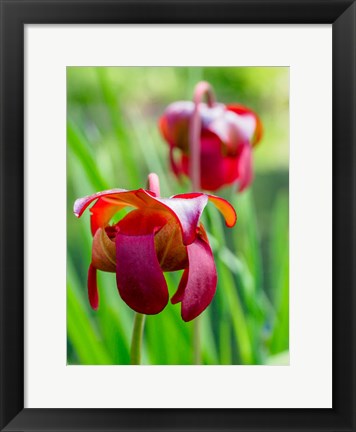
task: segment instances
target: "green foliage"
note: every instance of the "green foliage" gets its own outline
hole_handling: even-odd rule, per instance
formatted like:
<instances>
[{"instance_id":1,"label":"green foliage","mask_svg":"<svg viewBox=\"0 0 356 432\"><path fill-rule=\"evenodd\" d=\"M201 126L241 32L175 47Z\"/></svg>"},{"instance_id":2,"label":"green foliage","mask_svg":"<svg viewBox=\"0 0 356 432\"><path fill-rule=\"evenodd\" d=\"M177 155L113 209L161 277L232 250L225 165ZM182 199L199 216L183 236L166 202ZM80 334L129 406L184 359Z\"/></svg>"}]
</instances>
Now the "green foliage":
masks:
<instances>
[{"instance_id":1,"label":"green foliage","mask_svg":"<svg viewBox=\"0 0 356 432\"><path fill-rule=\"evenodd\" d=\"M157 123L166 105L176 100L191 99L195 83L203 78L212 83L219 101L243 103L256 111L261 117L264 127L264 138L254 151L255 181L250 189L239 195L228 187L217 193L232 202L238 214L238 224L232 229L227 229L215 208L209 205L203 219L214 253L218 274L217 293L212 303L200 318L202 364L289 364L289 301L288 178L288 83L289 77L288 68L93 68L67 67L67 314L68 364L129 364L130 344L134 315L118 294L114 274L99 272L100 307L97 313L91 310L87 299L86 280L91 254L91 238L88 213L78 220L71 211L76 198L109 188L135 189L145 186L148 172L155 172L160 176L162 196L166 196L189 191L189 181L178 182L168 168L168 148L160 136ZM180 317L180 306L169 304L161 314L146 317L143 351L143 364L154 364L188 365L193 363L192 323L184 323ZM182 272L165 274L171 296L176 291Z\"/></svg>"}]
</instances>

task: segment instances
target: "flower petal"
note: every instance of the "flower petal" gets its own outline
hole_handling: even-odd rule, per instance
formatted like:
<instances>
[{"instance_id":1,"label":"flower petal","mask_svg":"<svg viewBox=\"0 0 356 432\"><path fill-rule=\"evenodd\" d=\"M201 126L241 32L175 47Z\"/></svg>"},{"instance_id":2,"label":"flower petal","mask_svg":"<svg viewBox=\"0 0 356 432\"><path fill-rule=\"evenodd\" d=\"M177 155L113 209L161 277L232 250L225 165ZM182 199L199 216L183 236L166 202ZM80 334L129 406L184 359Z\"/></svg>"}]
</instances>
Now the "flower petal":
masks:
<instances>
[{"instance_id":1,"label":"flower petal","mask_svg":"<svg viewBox=\"0 0 356 432\"><path fill-rule=\"evenodd\" d=\"M126 235L119 232L116 237L116 255L117 265L116 272L117 284L120 295L127 305L137 312L145 314L156 314L162 311L168 302L168 288L157 258L154 242L154 232L144 235Z\"/></svg>"},{"instance_id":2,"label":"flower petal","mask_svg":"<svg viewBox=\"0 0 356 432\"><path fill-rule=\"evenodd\" d=\"M130 191L122 189L114 189L104 191L76 200L74 207L74 212L77 217L81 216L85 210L93 201L97 200L90 210L91 214L91 229L93 237L98 228L106 227L113 216L119 211L127 206L142 208L157 203L149 199L156 195L155 193L141 189ZM165 207L160 210L167 210Z\"/></svg>"},{"instance_id":3,"label":"flower petal","mask_svg":"<svg viewBox=\"0 0 356 432\"><path fill-rule=\"evenodd\" d=\"M148 203L146 197L150 198L155 196L155 193L141 189L133 190L129 191L124 189L112 189L103 191L102 191L92 195L77 199L74 204L74 212L77 217L80 217L88 206L94 201L97 200L100 202L105 198L105 202L110 205L114 207L119 207L118 211L125 206L131 206L139 208L143 207Z\"/></svg>"},{"instance_id":4,"label":"flower petal","mask_svg":"<svg viewBox=\"0 0 356 432\"><path fill-rule=\"evenodd\" d=\"M89 266L88 275L88 295L90 304L93 309L96 310L98 309L99 301L98 291L97 284L96 268L92 265Z\"/></svg>"},{"instance_id":5,"label":"flower petal","mask_svg":"<svg viewBox=\"0 0 356 432\"><path fill-rule=\"evenodd\" d=\"M163 271L175 271L183 269L188 266L188 260L186 247L183 243L182 238L182 233L179 224L175 223L166 223L155 236L155 246L158 260Z\"/></svg>"},{"instance_id":6,"label":"flower petal","mask_svg":"<svg viewBox=\"0 0 356 432\"><path fill-rule=\"evenodd\" d=\"M240 156L236 156L232 157L228 156L224 158L224 163L225 181L225 185L229 185L237 180L238 180L238 157Z\"/></svg>"},{"instance_id":7,"label":"flower petal","mask_svg":"<svg viewBox=\"0 0 356 432\"><path fill-rule=\"evenodd\" d=\"M90 211L91 215L90 219L91 229L92 235L94 236L96 232L99 228L105 227L109 223L111 218L119 211L127 206L127 204L121 204L117 201L106 197L103 197L98 199L96 203L91 207Z\"/></svg>"},{"instance_id":8,"label":"flower petal","mask_svg":"<svg viewBox=\"0 0 356 432\"><path fill-rule=\"evenodd\" d=\"M236 212L233 206L226 200L220 197L214 195L198 193L189 193L185 194L179 194L171 197L175 199L181 198L179 199L193 199L202 195L206 196L208 200L212 202L221 213L223 216L228 227L233 227L237 221L237 217Z\"/></svg>"},{"instance_id":9,"label":"flower petal","mask_svg":"<svg viewBox=\"0 0 356 432\"><path fill-rule=\"evenodd\" d=\"M177 177L178 179L182 172L182 166L181 162L177 162L174 152L175 152L175 147L171 145L170 144L169 153L169 159L172 170L176 177Z\"/></svg>"},{"instance_id":10,"label":"flower petal","mask_svg":"<svg viewBox=\"0 0 356 432\"><path fill-rule=\"evenodd\" d=\"M225 175L223 159L219 154L219 158L214 157L210 154L201 154L201 176L200 180L202 189L211 191L215 191L219 189L225 185ZM189 177L190 168L189 170L190 160L188 156L182 155L182 172Z\"/></svg>"},{"instance_id":11,"label":"flower petal","mask_svg":"<svg viewBox=\"0 0 356 432\"><path fill-rule=\"evenodd\" d=\"M155 232L155 249L158 260L163 271L173 271L182 269L188 266L188 261L186 248L183 244L182 239L182 231L180 226L176 219L169 213L148 208L144 209L139 209L133 210L124 217L116 226L117 230L126 235L143 235Z\"/></svg>"},{"instance_id":12,"label":"flower petal","mask_svg":"<svg viewBox=\"0 0 356 432\"><path fill-rule=\"evenodd\" d=\"M222 137L208 130L202 130L201 139L200 169L201 173L200 180L202 189L206 190L215 191L226 185L235 181L238 175L238 170L236 162L237 149L242 145L243 141L232 139L231 142L227 139L225 144ZM181 171L188 176L190 175L190 160L189 156L182 154Z\"/></svg>"},{"instance_id":13,"label":"flower petal","mask_svg":"<svg viewBox=\"0 0 356 432\"><path fill-rule=\"evenodd\" d=\"M74 210L73 208L74 214L78 217L80 217L88 206L90 205L90 203L99 198L105 196L112 196L113 200L114 199L116 194L118 199L120 193L125 192L129 192L123 189L110 189L112 190L107 190L96 193L89 196L86 196L82 198L77 199L74 204Z\"/></svg>"},{"instance_id":14,"label":"flower petal","mask_svg":"<svg viewBox=\"0 0 356 432\"><path fill-rule=\"evenodd\" d=\"M218 118L209 125L209 131L217 136L224 145L222 151L226 154L232 156L236 154L241 143L245 142L249 142L253 135L255 130L255 121L254 117L250 117L246 118L231 111L225 110L224 115Z\"/></svg>"},{"instance_id":15,"label":"flower petal","mask_svg":"<svg viewBox=\"0 0 356 432\"><path fill-rule=\"evenodd\" d=\"M185 152L189 152L189 121L194 109L194 104L190 101L177 101L168 106L159 121L159 127L163 136L167 143L171 146L177 147Z\"/></svg>"},{"instance_id":16,"label":"flower petal","mask_svg":"<svg viewBox=\"0 0 356 432\"><path fill-rule=\"evenodd\" d=\"M167 142L171 141L171 140L168 123L167 118L167 117L165 114L161 116L158 121L158 127L163 137Z\"/></svg>"},{"instance_id":17,"label":"flower petal","mask_svg":"<svg viewBox=\"0 0 356 432\"><path fill-rule=\"evenodd\" d=\"M74 211L79 218L88 205L96 199L100 200L93 206L95 216L96 206L100 209L102 205L105 210L105 217L95 219L94 229L97 230L101 223L108 223L111 217L122 208L127 205L142 209L146 209L155 210L174 217L181 226L183 241L185 245L192 243L196 235L196 229L199 223L200 217L207 202L207 196L201 193L195 194L194 197L190 196L189 203L186 199L156 198L152 192L141 189L130 191L116 189L100 192L91 196L79 199L75 202ZM114 211L109 210L110 205L116 210ZM105 204L100 203L105 197ZM180 198L184 198L183 194Z\"/></svg>"},{"instance_id":18,"label":"flower petal","mask_svg":"<svg viewBox=\"0 0 356 432\"><path fill-rule=\"evenodd\" d=\"M202 131L201 138L201 156L200 154L201 161L200 165L201 173L201 185L202 189L213 191L217 190L226 184L225 158L223 154L224 149L223 142L223 137L219 136L211 131Z\"/></svg>"},{"instance_id":19,"label":"flower petal","mask_svg":"<svg viewBox=\"0 0 356 432\"><path fill-rule=\"evenodd\" d=\"M217 275L213 255L210 246L202 238L197 237L193 244L187 246L189 262L189 268L183 274L181 282L176 293L172 298L173 302L178 302L181 298L182 306L181 314L183 320L187 322L195 318L203 312L211 302L216 291L217 279Z\"/></svg>"},{"instance_id":20,"label":"flower petal","mask_svg":"<svg viewBox=\"0 0 356 432\"><path fill-rule=\"evenodd\" d=\"M208 195L208 198L222 214L225 220L226 225L229 227L233 227L235 224L237 220L237 215L235 210L233 206L226 200L217 196L212 195Z\"/></svg>"},{"instance_id":21,"label":"flower petal","mask_svg":"<svg viewBox=\"0 0 356 432\"><path fill-rule=\"evenodd\" d=\"M92 252L92 265L98 270L109 272L116 272L116 252L115 243L108 236L104 228L99 228L96 232L93 239Z\"/></svg>"}]
</instances>

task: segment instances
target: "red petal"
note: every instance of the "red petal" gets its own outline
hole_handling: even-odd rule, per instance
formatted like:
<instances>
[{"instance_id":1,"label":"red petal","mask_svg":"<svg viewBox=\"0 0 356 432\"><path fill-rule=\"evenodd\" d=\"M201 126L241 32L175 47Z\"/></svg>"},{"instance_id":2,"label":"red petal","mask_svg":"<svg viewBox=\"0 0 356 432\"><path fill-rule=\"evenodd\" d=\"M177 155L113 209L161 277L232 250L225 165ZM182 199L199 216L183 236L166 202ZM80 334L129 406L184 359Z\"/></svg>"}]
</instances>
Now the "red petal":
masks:
<instances>
[{"instance_id":1,"label":"red petal","mask_svg":"<svg viewBox=\"0 0 356 432\"><path fill-rule=\"evenodd\" d=\"M168 302L168 288L157 258L154 243L154 233L136 236L132 235L126 235L119 232L116 237L116 251L117 267L116 272L117 284L120 295L127 305L137 312L144 314L156 314L162 311Z\"/></svg>"},{"instance_id":2,"label":"red petal","mask_svg":"<svg viewBox=\"0 0 356 432\"><path fill-rule=\"evenodd\" d=\"M88 295L90 304L93 309L96 310L98 309L99 301L98 291L97 284L97 274L96 276L97 271L96 268L91 265L89 266L88 275Z\"/></svg>"},{"instance_id":3,"label":"red petal","mask_svg":"<svg viewBox=\"0 0 356 432\"><path fill-rule=\"evenodd\" d=\"M113 189L111 190L102 191L92 195L77 199L74 204L74 210L73 208L74 214L78 217L80 217L88 206L90 205L90 203L99 198L105 196L110 196L114 199L116 194L118 198L122 192L127 192L126 190L122 189Z\"/></svg>"},{"instance_id":4,"label":"red petal","mask_svg":"<svg viewBox=\"0 0 356 432\"><path fill-rule=\"evenodd\" d=\"M202 134L201 141L201 165L200 163L201 176L200 180L202 189L213 191L217 190L226 184L226 178L225 159L222 153L223 143L219 137L213 132L205 130ZM183 154L182 161L182 170L186 175L190 175L189 169L190 162L190 158ZM237 174L237 167L236 172Z\"/></svg>"},{"instance_id":5,"label":"red petal","mask_svg":"<svg viewBox=\"0 0 356 432\"><path fill-rule=\"evenodd\" d=\"M213 255L210 246L203 240L198 237L191 245L187 246L189 262L189 267L187 271L188 275L183 275L180 285L177 292L173 297L175 301L179 301L179 298L182 298L182 319L187 322L195 318L203 312L211 302L215 294L217 282L217 275ZM183 286L186 281L186 287ZM181 291L184 291L183 296Z\"/></svg>"},{"instance_id":6,"label":"red petal","mask_svg":"<svg viewBox=\"0 0 356 432\"><path fill-rule=\"evenodd\" d=\"M201 215L208 201L207 195L200 193L195 194L183 194L179 196L175 196L168 199L157 199L171 209L179 220L181 227L184 246L185 245L192 243L196 236L196 230L198 226Z\"/></svg>"},{"instance_id":7,"label":"red petal","mask_svg":"<svg viewBox=\"0 0 356 432\"><path fill-rule=\"evenodd\" d=\"M183 244L182 239L182 232L180 226L175 219L167 212L159 212L148 208L134 210L125 216L116 226L121 233L127 235L144 235L155 231L155 249L158 260L163 271L173 271L183 269L187 267L188 261L186 248Z\"/></svg>"},{"instance_id":8,"label":"red petal","mask_svg":"<svg viewBox=\"0 0 356 432\"><path fill-rule=\"evenodd\" d=\"M249 141L240 139L237 134L234 139L231 138L231 147L236 146L236 156L224 156L221 152L222 143L218 141L214 134L209 135L205 133L202 139L201 168L201 184L203 189L213 191L217 190L223 186L233 183L235 180L239 180L240 185L239 190L242 191L251 183L253 177L252 172L252 148ZM185 167L187 174L189 168Z\"/></svg>"},{"instance_id":9,"label":"red petal","mask_svg":"<svg viewBox=\"0 0 356 432\"><path fill-rule=\"evenodd\" d=\"M140 189L129 191L122 189L113 189L104 191L92 195L77 199L74 204L74 212L77 217L81 216L85 210L93 201L98 200L98 203L103 200L109 205L113 206L114 208L118 208L117 212L118 211L125 206L129 205L134 207L141 208L150 203L150 200L147 201L146 197L151 198L156 195L153 192Z\"/></svg>"},{"instance_id":10,"label":"red petal","mask_svg":"<svg viewBox=\"0 0 356 432\"><path fill-rule=\"evenodd\" d=\"M127 204L120 204L117 202L113 202L111 198L102 197L90 208L91 216L90 220L91 226L91 230L93 237L97 229L107 226L113 216L119 211L127 206Z\"/></svg>"},{"instance_id":11,"label":"red petal","mask_svg":"<svg viewBox=\"0 0 356 432\"><path fill-rule=\"evenodd\" d=\"M157 211L148 207L143 209L135 209L130 212L122 219L118 222L117 226L122 234L134 236L144 235L152 233L152 232L157 233L161 227L165 225L169 220L172 220L171 215L167 212Z\"/></svg>"},{"instance_id":12,"label":"red petal","mask_svg":"<svg viewBox=\"0 0 356 432\"><path fill-rule=\"evenodd\" d=\"M224 157L224 161L225 179L225 184L230 184L234 182L238 179L238 156L226 156L228 157Z\"/></svg>"},{"instance_id":13,"label":"red petal","mask_svg":"<svg viewBox=\"0 0 356 432\"><path fill-rule=\"evenodd\" d=\"M255 132L256 120L253 115L240 115L235 112L227 110L224 106L224 111L209 124L206 128L202 130L202 152L204 152L203 141L205 139L204 135L208 137L208 132L211 134L210 139L215 135L215 139L218 139L220 143L219 145L220 152L222 156L236 156L241 145L246 142L250 142Z\"/></svg>"},{"instance_id":14,"label":"red petal","mask_svg":"<svg viewBox=\"0 0 356 432\"><path fill-rule=\"evenodd\" d=\"M185 151L189 151L189 120L194 110L194 106L193 102L187 101L177 101L168 106L159 121L159 126L164 139L172 146L177 147Z\"/></svg>"},{"instance_id":15,"label":"red petal","mask_svg":"<svg viewBox=\"0 0 356 432\"><path fill-rule=\"evenodd\" d=\"M148 205L156 204L156 202L151 199L155 194L150 191L145 191L141 189L130 191L122 189L113 189L104 191L76 200L74 207L74 212L77 217L81 216L85 210L93 201L97 200L90 210L91 214L91 229L93 237L98 228L106 227L113 216L119 211L127 206L130 206L138 208L144 208ZM165 206L160 210L169 210Z\"/></svg>"},{"instance_id":16,"label":"red petal","mask_svg":"<svg viewBox=\"0 0 356 432\"><path fill-rule=\"evenodd\" d=\"M93 238L92 249L92 256L91 263L95 268L95 269L107 272L116 272L116 250L115 243L109 237L105 229L100 227L96 232Z\"/></svg>"},{"instance_id":17,"label":"red petal","mask_svg":"<svg viewBox=\"0 0 356 432\"><path fill-rule=\"evenodd\" d=\"M169 154L169 158L171 167L174 174L178 177L181 175L182 171L181 161L179 164L176 160L174 154L175 147L171 145L170 144Z\"/></svg>"},{"instance_id":18,"label":"red petal","mask_svg":"<svg viewBox=\"0 0 356 432\"><path fill-rule=\"evenodd\" d=\"M158 126L161 133L164 139L168 142L170 141L170 137L168 124L167 119L165 115L164 115L159 119L158 124Z\"/></svg>"}]
</instances>

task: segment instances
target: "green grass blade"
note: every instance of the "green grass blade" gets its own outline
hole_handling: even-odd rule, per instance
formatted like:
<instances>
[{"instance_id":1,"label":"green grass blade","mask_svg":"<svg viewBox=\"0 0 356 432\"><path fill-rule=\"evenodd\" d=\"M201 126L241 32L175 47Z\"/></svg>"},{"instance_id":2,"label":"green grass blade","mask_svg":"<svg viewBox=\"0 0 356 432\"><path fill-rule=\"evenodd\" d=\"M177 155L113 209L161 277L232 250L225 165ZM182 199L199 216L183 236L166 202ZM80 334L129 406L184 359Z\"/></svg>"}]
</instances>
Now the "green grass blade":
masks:
<instances>
[{"instance_id":1,"label":"green grass blade","mask_svg":"<svg viewBox=\"0 0 356 432\"><path fill-rule=\"evenodd\" d=\"M273 301L275 305L276 313L270 344L271 353L277 353L289 349L289 254L288 225L288 197L285 195L280 195L277 200L274 211L272 235L270 252L272 259L272 275Z\"/></svg>"}]
</instances>

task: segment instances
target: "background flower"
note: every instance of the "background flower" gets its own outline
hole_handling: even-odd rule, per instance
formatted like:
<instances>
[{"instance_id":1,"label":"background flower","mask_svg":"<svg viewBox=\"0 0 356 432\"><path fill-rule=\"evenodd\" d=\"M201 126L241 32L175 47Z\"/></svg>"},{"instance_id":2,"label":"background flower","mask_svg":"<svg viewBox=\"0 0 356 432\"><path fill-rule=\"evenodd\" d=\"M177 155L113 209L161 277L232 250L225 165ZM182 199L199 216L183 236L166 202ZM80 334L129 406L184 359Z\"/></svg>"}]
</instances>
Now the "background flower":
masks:
<instances>
[{"instance_id":1,"label":"background flower","mask_svg":"<svg viewBox=\"0 0 356 432\"><path fill-rule=\"evenodd\" d=\"M201 120L200 147L200 181L202 189L215 191L238 180L240 192L249 186L253 178L252 157L252 147L260 141L262 134L262 123L258 116L250 109L242 105L225 105L221 103L215 103L212 107L205 103L199 103L199 116ZM190 152L190 136L189 131L194 113L194 103L190 101L178 101L170 104L160 118L159 125L162 135L169 146L169 159L173 171L178 177L182 174L189 176L191 159Z\"/></svg>"}]
</instances>

